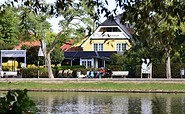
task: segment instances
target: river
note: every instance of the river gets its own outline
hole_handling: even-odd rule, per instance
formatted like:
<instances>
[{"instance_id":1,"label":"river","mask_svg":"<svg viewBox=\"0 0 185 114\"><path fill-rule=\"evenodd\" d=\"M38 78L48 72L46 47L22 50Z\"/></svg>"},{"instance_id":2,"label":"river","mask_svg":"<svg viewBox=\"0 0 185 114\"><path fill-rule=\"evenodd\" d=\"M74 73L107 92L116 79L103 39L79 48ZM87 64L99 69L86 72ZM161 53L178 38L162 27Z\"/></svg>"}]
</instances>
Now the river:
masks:
<instances>
[{"instance_id":1,"label":"river","mask_svg":"<svg viewBox=\"0 0 185 114\"><path fill-rule=\"evenodd\" d=\"M185 94L152 94L146 93L148 94L142 93L114 93L84 92L32 92L27 93L30 97L36 104L39 109L41 114L184 114L185 112Z\"/></svg>"}]
</instances>

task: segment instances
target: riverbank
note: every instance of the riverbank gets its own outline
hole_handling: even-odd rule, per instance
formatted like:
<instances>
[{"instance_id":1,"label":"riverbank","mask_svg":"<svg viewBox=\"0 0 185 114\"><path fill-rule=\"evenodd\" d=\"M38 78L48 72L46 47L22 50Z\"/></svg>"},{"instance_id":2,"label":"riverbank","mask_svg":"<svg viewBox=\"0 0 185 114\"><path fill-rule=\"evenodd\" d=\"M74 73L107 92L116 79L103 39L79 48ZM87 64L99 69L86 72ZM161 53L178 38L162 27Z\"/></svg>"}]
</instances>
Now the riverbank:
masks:
<instances>
[{"instance_id":1,"label":"riverbank","mask_svg":"<svg viewBox=\"0 0 185 114\"><path fill-rule=\"evenodd\" d=\"M105 79L107 78L99 79L90 79L84 78L86 79L70 78L59 78L55 79L41 78L38 79L34 78L10 78L6 79L1 77L0 82L0 90L3 91L14 89L27 89L30 91L41 91L46 92L44 91L59 92L109 92L113 92L134 93L185 93L185 79L151 79L143 78L144 79L137 78L139 79L131 78L121 78Z\"/></svg>"}]
</instances>

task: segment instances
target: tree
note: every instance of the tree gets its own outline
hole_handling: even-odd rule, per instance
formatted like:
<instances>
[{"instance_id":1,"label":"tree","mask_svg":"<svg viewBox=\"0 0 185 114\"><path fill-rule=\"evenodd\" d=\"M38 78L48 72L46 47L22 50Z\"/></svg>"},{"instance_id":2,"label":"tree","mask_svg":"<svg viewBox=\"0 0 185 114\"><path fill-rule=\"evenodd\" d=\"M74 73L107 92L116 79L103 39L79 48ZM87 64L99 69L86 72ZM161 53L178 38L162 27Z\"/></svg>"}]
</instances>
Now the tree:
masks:
<instances>
[{"instance_id":1,"label":"tree","mask_svg":"<svg viewBox=\"0 0 185 114\"><path fill-rule=\"evenodd\" d=\"M0 19L0 49L11 49L14 47L12 46L16 44L20 41L18 39L19 27L19 20L17 12L15 8L9 7L5 7L6 10L4 11L0 11L0 16L1 14Z\"/></svg>"},{"instance_id":2,"label":"tree","mask_svg":"<svg viewBox=\"0 0 185 114\"><path fill-rule=\"evenodd\" d=\"M56 47L51 54L51 64L57 64L61 62L64 58L63 52L61 51L61 47L59 46L63 45L61 42L61 45L59 40L58 43L57 42ZM56 36L56 34L52 32L48 31L47 33L46 31L46 36L44 38L45 43L46 41L47 47L47 48L51 48L52 44L52 43L54 40Z\"/></svg>"},{"instance_id":3,"label":"tree","mask_svg":"<svg viewBox=\"0 0 185 114\"><path fill-rule=\"evenodd\" d=\"M46 63L47 63L48 71L49 78L54 78L53 73L51 67L51 54L55 48L58 42L60 42L60 44L63 44L67 42L72 39L75 41L79 40L77 39L82 39L85 37L81 37L85 35L85 30L82 24L87 24L85 23L90 21L88 19L87 21L87 16L91 16L88 11L86 13L84 10L84 3L86 3L85 0L82 0L82 4L81 2L78 3L70 1L62 3L63 5L66 4L65 7L60 8L62 9L58 9L57 5L56 3L57 15L61 15L65 18L64 19L60 21L62 28L62 30L58 33L53 41L52 45L51 46L47 51L48 52L44 52ZM44 45L41 46L43 47L42 49L44 50ZM59 0L57 3L60 2ZM92 8L91 10L93 10ZM78 22L75 22L76 21Z\"/></svg>"},{"instance_id":4,"label":"tree","mask_svg":"<svg viewBox=\"0 0 185 114\"><path fill-rule=\"evenodd\" d=\"M37 0L35 1L24 0L19 4L27 7L29 7L29 10L34 12L35 14L39 14L39 12L44 12L53 16L57 16L61 15L63 16L65 20L63 20L62 30L58 33L52 43L50 48L46 50L45 47L45 42L44 44L42 39L41 42L42 45L42 50L44 51L44 55L46 63L48 68L48 72L49 78L54 78L51 67L51 57L50 59L51 54L55 48L56 44L57 44L59 40L59 38L61 43L64 43L68 41L72 38L80 38L78 37L74 37L75 36L73 35L78 35L77 32L81 34L82 33L86 32L85 31L80 33L81 30L82 30L83 26L80 27L82 28L76 28L71 30L69 29L75 19L80 20L80 22L88 22L87 17L84 16L90 15L88 16L97 19L98 16L91 12L94 10L96 2L92 1L94 0L89 0L88 2L84 0L80 0L80 2L73 2L70 0L56 0L55 4L48 5L40 1ZM7 3L4 4L15 7L14 4L15 2L19 2L17 1L11 1ZM78 23L78 27L80 24L81 23ZM21 19L24 21L24 18ZM3 6L4 5L0 6L3 7ZM89 9L87 10L84 9ZM89 27L88 29L90 30ZM75 34L74 32L75 30ZM74 36L72 37L70 36ZM68 36L70 37L67 37Z\"/></svg>"},{"instance_id":5,"label":"tree","mask_svg":"<svg viewBox=\"0 0 185 114\"><path fill-rule=\"evenodd\" d=\"M133 36L135 38L140 42L142 42L143 46L147 45L145 52L145 53L149 52L157 47L159 52L163 52L161 54L165 56L166 70L166 74L167 78L171 78L171 70L170 61L171 53L174 48L174 42L177 37L177 36L181 35L181 25L185 20L185 15L184 17L185 9L184 1L182 0L170 0L172 1L166 0L157 0L159 1L148 0L144 1L138 0L133 1L129 0L125 0L125 2L124 2L120 0L116 0L118 4L121 8L125 10L123 13L122 19L122 23L126 22L133 26L133 28L135 32ZM146 48L142 47L141 50ZM149 56L150 53L146 54Z\"/></svg>"},{"instance_id":6,"label":"tree","mask_svg":"<svg viewBox=\"0 0 185 114\"><path fill-rule=\"evenodd\" d=\"M25 90L9 90L6 95L7 96L2 97L1 95L0 100L0 113L3 114L24 114L28 113L33 114L38 112L38 109L33 101L31 100L30 99L27 94L28 90L24 89Z\"/></svg>"},{"instance_id":7,"label":"tree","mask_svg":"<svg viewBox=\"0 0 185 114\"><path fill-rule=\"evenodd\" d=\"M23 6L18 8L19 12L19 19L21 20L20 23L20 33L19 33L21 37L21 41L37 41L43 38L43 36L44 38L47 31L51 31L51 24L45 20L50 16L41 12L37 15L33 12L30 11L29 7L23 7Z\"/></svg>"}]
</instances>

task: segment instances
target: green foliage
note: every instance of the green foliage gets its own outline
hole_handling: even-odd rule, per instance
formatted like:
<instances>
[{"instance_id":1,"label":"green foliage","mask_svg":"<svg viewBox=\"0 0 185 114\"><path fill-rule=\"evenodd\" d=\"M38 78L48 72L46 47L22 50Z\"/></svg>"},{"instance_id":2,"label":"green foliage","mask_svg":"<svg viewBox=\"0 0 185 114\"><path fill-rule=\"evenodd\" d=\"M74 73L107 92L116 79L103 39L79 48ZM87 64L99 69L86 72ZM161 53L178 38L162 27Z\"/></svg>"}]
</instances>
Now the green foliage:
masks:
<instances>
[{"instance_id":1,"label":"green foliage","mask_svg":"<svg viewBox=\"0 0 185 114\"><path fill-rule=\"evenodd\" d=\"M52 51L51 56L51 64L59 64L64 58L64 56L63 51L62 53L60 46L61 48L61 46L57 44L54 50Z\"/></svg>"},{"instance_id":2,"label":"green foliage","mask_svg":"<svg viewBox=\"0 0 185 114\"><path fill-rule=\"evenodd\" d=\"M18 16L16 9L17 8L5 7L6 10L3 12L4 11L0 11L1 16L0 17L0 44L2 44L1 49L7 49L11 48L12 49L11 45L14 45L18 43L19 39L18 40L19 28L19 21L20 23ZM4 43L6 44L3 44ZM4 46L6 47L3 47Z\"/></svg>"},{"instance_id":3,"label":"green foliage","mask_svg":"<svg viewBox=\"0 0 185 114\"><path fill-rule=\"evenodd\" d=\"M46 31L49 31L51 27L50 23L47 21L45 20L48 18L47 14L44 14L40 12L38 15L35 15L32 11L31 13L30 8L25 7L21 7L19 8L20 12L19 17L21 20L21 24L20 22L21 27L20 32L21 30L21 34L24 38L24 40L29 41L33 41L41 39L46 36L45 35Z\"/></svg>"},{"instance_id":4,"label":"green foliage","mask_svg":"<svg viewBox=\"0 0 185 114\"><path fill-rule=\"evenodd\" d=\"M41 59L41 57L38 57L38 51L39 51L39 47L38 46L34 46L29 48L29 49L28 48L26 54L28 55L26 56L27 64L34 64L37 65L38 59L39 59L39 61L42 66L44 64L44 60L43 59ZM39 59L40 58L40 59Z\"/></svg>"},{"instance_id":5,"label":"green foliage","mask_svg":"<svg viewBox=\"0 0 185 114\"><path fill-rule=\"evenodd\" d=\"M185 19L184 12L185 14L184 5L184 1L182 0L170 0L172 1L165 0L167 1L160 0L156 1L148 0L143 1L139 0L135 0L133 1L127 0L124 2L120 0L116 0L119 4L119 6L125 10L122 15L122 17L121 21L123 24L128 23L134 31L134 32L132 40L133 42L131 50L137 53L140 57L141 58L150 58L158 59L158 63L163 61L161 60L164 60L166 64L166 75L169 79L171 76L170 61L170 57L175 53L171 53L177 49L175 48L179 46L184 42L176 42L177 36L182 35L184 28L181 26L184 26Z\"/></svg>"},{"instance_id":6,"label":"green foliage","mask_svg":"<svg viewBox=\"0 0 185 114\"><path fill-rule=\"evenodd\" d=\"M125 64L125 56L121 54L113 54L110 58L109 63L115 65L121 65Z\"/></svg>"},{"instance_id":7,"label":"green foliage","mask_svg":"<svg viewBox=\"0 0 185 114\"><path fill-rule=\"evenodd\" d=\"M62 39L60 39L58 40L63 42L62 43L68 42L69 40L73 39L75 43L80 41L85 38L87 38L87 36L91 35L94 30L96 25L95 24L96 21L95 16L96 14L96 18L98 18L95 11L95 6L92 4L88 4L88 3L93 0L88 1L84 0L81 0L81 2L76 2L74 1L68 9L69 10L61 10L60 14L64 16L64 19L62 20L60 20L59 24L63 29ZM91 7L89 8L88 6L87 8L87 4Z\"/></svg>"},{"instance_id":8,"label":"green foliage","mask_svg":"<svg viewBox=\"0 0 185 114\"><path fill-rule=\"evenodd\" d=\"M13 45L9 43L5 43L4 41L0 40L0 50L9 50L13 49Z\"/></svg>"},{"instance_id":9,"label":"green foliage","mask_svg":"<svg viewBox=\"0 0 185 114\"><path fill-rule=\"evenodd\" d=\"M61 70L72 69L70 70L77 69L85 69L86 67L82 65L76 65L72 66L56 66L55 69Z\"/></svg>"},{"instance_id":10,"label":"green foliage","mask_svg":"<svg viewBox=\"0 0 185 114\"><path fill-rule=\"evenodd\" d=\"M129 71L129 77L134 77L135 75L135 71L136 69L135 64L138 64L140 60L139 61L138 57L134 56L130 56L134 54L131 54L127 52L127 53L123 55L119 54L115 54L111 56L109 61L110 61L108 65L106 67L111 69L115 71L121 71L119 70Z\"/></svg>"},{"instance_id":11,"label":"green foliage","mask_svg":"<svg viewBox=\"0 0 185 114\"><path fill-rule=\"evenodd\" d=\"M48 73L47 68L38 68L40 69L36 68L21 68L21 74L23 78L38 78L38 69L39 71L39 78L48 78ZM55 69L51 69L53 70L54 73L55 71Z\"/></svg>"},{"instance_id":12,"label":"green foliage","mask_svg":"<svg viewBox=\"0 0 185 114\"><path fill-rule=\"evenodd\" d=\"M113 70L114 71L122 71L123 69L123 65L107 65L106 67Z\"/></svg>"},{"instance_id":13,"label":"green foliage","mask_svg":"<svg viewBox=\"0 0 185 114\"><path fill-rule=\"evenodd\" d=\"M27 94L27 90L25 89L23 90L9 90L7 94L6 95L6 96L0 98L0 113L3 114L29 114L27 113L31 114L35 114L38 110L35 105L35 103L31 100L29 98Z\"/></svg>"},{"instance_id":14,"label":"green foliage","mask_svg":"<svg viewBox=\"0 0 185 114\"><path fill-rule=\"evenodd\" d=\"M76 65L72 66L59 66L55 67L56 71L54 71L58 73L56 75L58 75L58 77L62 77L61 74L59 76L58 72L60 71L69 70L69 69L72 70L72 77L75 78L76 78L77 74L76 76L77 72L77 71L81 71L81 74L85 74L83 75L87 74L87 70L85 66L79 65Z\"/></svg>"},{"instance_id":15,"label":"green foliage","mask_svg":"<svg viewBox=\"0 0 185 114\"><path fill-rule=\"evenodd\" d=\"M152 77L155 78L166 78L165 73L165 64L153 64L152 67ZM172 78L181 78L180 73L180 69L183 68L185 69L185 64L176 63L172 63L174 64L171 64L172 72ZM139 78L141 75L141 65L137 65L136 68L136 73L135 77Z\"/></svg>"},{"instance_id":16,"label":"green foliage","mask_svg":"<svg viewBox=\"0 0 185 114\"><path fill-rule=\"evenodd\" d=\"M51 25L50 24L50 23L46 21L47 15L43 15L41 12L40 14L36 16L33 12L29 11L29 8L23 7L24 6L18 7L3 6L3 10L0 11L0 49L11 49L20 42L23 41L33 41L37 39L37 40L43 37L44 37L46 31L50 30Z\"/></svg>"}]
</instances>

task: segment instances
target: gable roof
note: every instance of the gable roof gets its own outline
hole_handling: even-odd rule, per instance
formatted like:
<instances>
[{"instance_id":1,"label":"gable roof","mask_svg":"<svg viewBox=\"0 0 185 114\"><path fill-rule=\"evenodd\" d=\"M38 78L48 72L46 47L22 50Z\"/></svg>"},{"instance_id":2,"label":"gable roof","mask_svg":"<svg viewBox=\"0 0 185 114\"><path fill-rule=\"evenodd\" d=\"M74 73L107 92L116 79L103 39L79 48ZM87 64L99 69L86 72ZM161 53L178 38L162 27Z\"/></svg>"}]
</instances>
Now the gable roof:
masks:
<instances>
[{"instance_id":1,"label":"gable roof","mask_svg":"<svg viewBox=\"0 0 185 114\"><path fill-rule=\"evenodd\" d=\"M102 24L99 25L102 26L118 26L118 24L114 21L116 20L109 19L105 20Z\"/></svg>"},{"instance_id":2,"label":"gable roof","mask_svg":"<svg viewBox=\"0 0 185 114\"><path fill-rule=\"evenodd\" d=\"M106 20L101 24L99 25L102 26L119 26L131 39L132 37L132 36L130 32L129 32L127 27L120 22L121 20L121 16L123 15L119 14L121 15L116 16L114 19L110 18Z\"/></svg>"},{"instance_id":3,"label":"gable roof","mask_svg":"<svg viewBox=\"0 0 185 114\"><path fill-rule=\"evenodd\" d=\"M22 49L20 48L24 45L32 46L30 47L36 46L40 46L40 41L32 42L27 42L29 41L25 42L21 42L18 46L15 46L15 49Z\"/></svg>"},{"instance_id":4,"label":"gable roof","mask_svg":"<svg viewBox=\"0 0 185 114\"><path fill-rule=\"evenodd\" d=\"M80 46L83 46L92 36L96 31L97 33L98 28L105 26L115 26L113 27L118 26L120 29L121 27L121 29L128 37L128 39L131 39L132 37L131 33L129 32L127 27L120 22L121 18L122 15L119 15L114 18L115 19L109 18L102 23L96 28L95 32L91 34L91 36L84 41Z\"/></svg>"},{"instance_id":5,"label":"gable roof","mask_svg":"<svg viewBox=\"0 0 185 114\"><path fill-rule=\"evenodd\" d=\"M74 40L69 40L71 41L67 42L60 47L62 51L66 51L71 48L71 47L74 42Z\"/></svg>"},{"instance_id":6,"label":"gable roof","mask_svg":"<svg viewBox=\"0 0 185 114\"><path fill-rule=\"evenodd\" d=\"M119 27L131 38L132 38L131 32L127 30L129 29L124 25L121 23L122 14L118 15L115 17L115 20Z\"/></svg>"}]
</instances>

